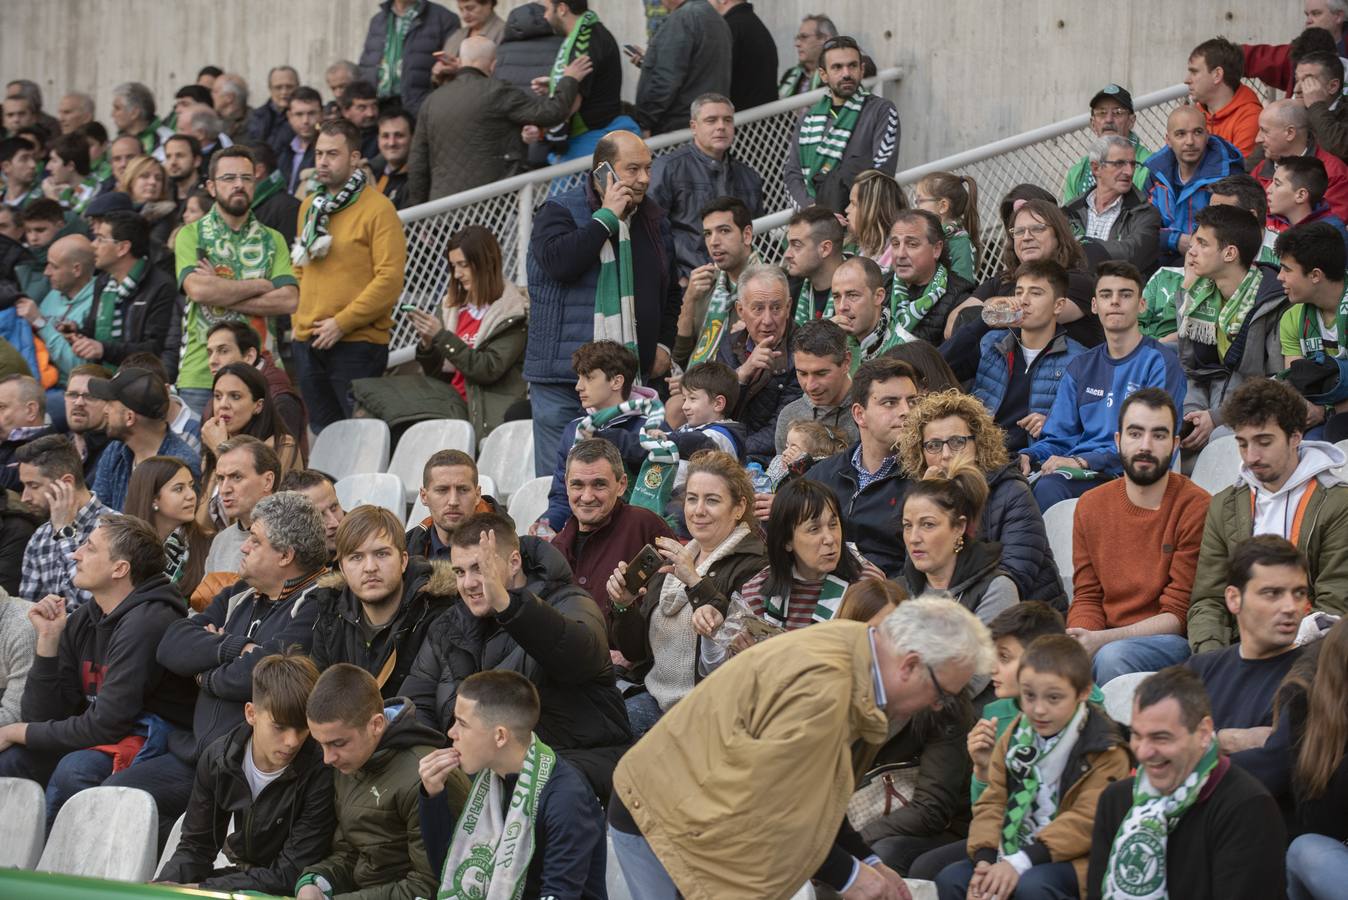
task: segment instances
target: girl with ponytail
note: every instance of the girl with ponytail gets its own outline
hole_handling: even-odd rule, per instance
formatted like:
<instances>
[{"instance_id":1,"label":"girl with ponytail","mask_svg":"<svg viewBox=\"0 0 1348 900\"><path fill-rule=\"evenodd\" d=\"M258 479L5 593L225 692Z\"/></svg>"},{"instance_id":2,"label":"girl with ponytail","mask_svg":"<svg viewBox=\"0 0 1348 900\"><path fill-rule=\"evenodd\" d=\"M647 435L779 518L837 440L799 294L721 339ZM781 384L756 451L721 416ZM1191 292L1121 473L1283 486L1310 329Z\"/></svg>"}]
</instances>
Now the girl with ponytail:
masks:
<instances>
[{"instance_id":1,"label":"girl with ponytail","mask_svg":"<svg viewBox=\"0 0 1348 900\"><path fill-rule=\"evenodd\" d=\"M926 176L916 185L916 206L936 214L941 220L950 254L952 271L968 281L974 282L982 255L978 206L977 183L971 176L937 172Z\"/></svg>"}]
</instances>

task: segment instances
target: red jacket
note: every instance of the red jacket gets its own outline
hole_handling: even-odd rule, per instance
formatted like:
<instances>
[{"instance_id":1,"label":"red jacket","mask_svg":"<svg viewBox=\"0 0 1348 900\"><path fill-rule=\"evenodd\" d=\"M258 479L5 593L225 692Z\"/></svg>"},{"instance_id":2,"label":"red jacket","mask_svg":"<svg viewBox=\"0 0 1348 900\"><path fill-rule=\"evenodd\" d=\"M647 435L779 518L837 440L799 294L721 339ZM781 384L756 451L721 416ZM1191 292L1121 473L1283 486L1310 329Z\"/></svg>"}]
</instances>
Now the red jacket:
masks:
<instances>
[{"instance_id":1,"label":"red jacket","mask_svg":"<svg viewBox=\"0 0 1348 900\"><path fill-rule=\"evenodd\" d=\"M1324 164L1328 178L1328 187L1323 199L1335 216L1341 220L1348 221L1348 166L1340 159L1317 145L1312 144L1313 152ZM1250 173L1266 188L1271 181L1274 167L1271 161L1264 159Z\"/></svg>"},{"instance_id":2,"label":"red jacket","mask_svg":"<svg viewBox=\"0 0 1348 900\"><path fill-rule=\"evenodd\" d=\"M1258 129L1258 119L1263 107L1258 97L1249 86L1242 84L1235 93L1230 103L1215 113L1202 104L1197 104L1205 115L1209 133L1225 139L1236 146L1247 159L1256 147L1255 140Z\"/></svg>"},{"instance_id":3,"label":"red jacket","mask_svg":"<svg viewBox=\"0 0 1348 900\"><path fill-rule=\"evenodd\" d=\"M1244 77L1257 79L1274 88L1283 91L1290 97L1294 86L1294 72L1290 57L1290 44L1244 44L1242 48L1244 59Z\"/></svg>"}]
</instances>

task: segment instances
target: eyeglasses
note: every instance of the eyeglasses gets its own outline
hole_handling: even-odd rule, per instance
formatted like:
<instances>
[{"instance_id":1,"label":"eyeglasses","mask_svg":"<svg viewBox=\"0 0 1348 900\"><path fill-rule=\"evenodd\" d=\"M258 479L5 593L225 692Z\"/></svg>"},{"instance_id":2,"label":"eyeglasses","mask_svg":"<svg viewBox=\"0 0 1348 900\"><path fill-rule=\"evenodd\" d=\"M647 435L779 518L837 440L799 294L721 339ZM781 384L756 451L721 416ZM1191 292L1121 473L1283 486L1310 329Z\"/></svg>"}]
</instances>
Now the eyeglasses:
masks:
<instances>
[{"instance_id":1,"label":"eyeglasses","mask_svg":"<svg viewBox=\"0 0 1348 900\"><path fill-rule=\"evenodd\" d=\"M66 390L64 393L64 398L72 402L87 402L99 399L87 392L79 392Z\"/></svg>"},{"instance_id":2,"label":"eyeglasses","mask_svg":"<svg viewBox=\"0 0 1348 900\"><path fill-rule=\"evenodd\" d=\"M1102 167L1107 168L1120 169L1125 167L1130 168L1136 168L1138 164L1135 159L1123 159L1121 160L1105 160L1100 163Z\"/></svg>"},{"instance_id":3,"label":"eyeglasses","mask_svg":"<svg viewBox=\"0 0 1348 900\"><path fill-rule=\"evenodd\" d=\"M1123 119L1134 114L1126 109L1118 108L1112 109L1094 109L1091 113L1091 117L1096 120Z\"/></svg>"},{"instance_id":4,"label":"eyeglasses","mask_svg":"<svg viewBox=\"0 0 1348 900\"><path fill-rule=\"evenodd\" d=\"M922 447L925 452L933 455L940 454L944 447L949 447L951 451L956 453L964 449L974 438L970 435L959 435L943 439L933 439L922 442Z\"/></svg>"},{"instance_id":5,"label":"eyeglasses","mask_svg":"<svg viewBox=\"0 0 1348 900\"><path fill-rule=\"evenodd\" d=\"M213 180L220 184L230 185L238 183L245 184L252 184L255 180L255 176L248 174L226 174L224 175L215 176Z\"/></svg>"},{"instance_id":6,"label":"eyeglasses","mask_svg":"<svg viewBox=\"0 0 1348 900\"><path fill-rule=\"evenodd\" d=\"M934 670L930 664L924 662L933 686L937 693L937 702L942 709L950 709L956 704L956 697L945 690L942 686L937 678Z\"/></svg>"},{"instance_id":7,"label":"eyeglasses","mask_svg":"<svg viewBox=\"0 0 1348 900\"><path fill-rule=\"evenodd\" d=\"M1049 225L1042 223L1038 223L1030 225L1014 227L1010 229L1009 233L1012 238L1018 238L1029 235L1038 236L1043 234L1049 230Z\"/></svg>"}]
</instances>

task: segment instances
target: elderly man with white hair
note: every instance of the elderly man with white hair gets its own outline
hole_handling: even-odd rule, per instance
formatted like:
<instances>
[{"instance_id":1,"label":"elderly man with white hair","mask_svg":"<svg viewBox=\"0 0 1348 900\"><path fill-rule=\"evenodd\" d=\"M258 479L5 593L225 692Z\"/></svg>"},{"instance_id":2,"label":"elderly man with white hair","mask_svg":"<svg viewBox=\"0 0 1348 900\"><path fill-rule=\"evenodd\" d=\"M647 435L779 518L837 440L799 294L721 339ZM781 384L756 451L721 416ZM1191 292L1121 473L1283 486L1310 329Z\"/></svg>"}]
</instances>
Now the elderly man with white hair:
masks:
<instances>
[{"instance_id":1,"label":"elderly man with white hair","mask_svg":"<svg viewBox=\"0 0 1348 900\"><path fill-rule=\"evenodd\" d=\"M113 87L111 117L119 135L135 137L140 143L145 154L153 153L173 132L156 117L156 106L153 92L141 82L126 82Z\"/></svg>"},{"instance_id":2,"label":"elderly man with white hair","mask_svg":"<svg viewBox=\"0 0 1348 900\"><path fill-rule=\"evenodd\" d=\"M1110 259L1130 262L1146 275L1155 269L1162 221L1159 213L1135 185L1134 174L1138 166L1135 147L1126 137L1107 134L1095 139L1088 151L1089 164L1095 187L1064 207L1063 211L1083 238L1082 242L1093 265Z\"/></svg>"},{"instance_id":3,"label":"elderly man with white hair","mask_svg":"<svg viewBox=\"0 0 1348 900\"><path fill-rule=\"evenodd\" d=\"M735 896L788 897L810 878L820 879L849 897L909 900L902 878L882 863L845 820L846 806L855 786L852 754L855 743L882 744L894 728L920 712L951 705L975 676L989 673L994 659L989 630L969 610L948 599L926 596L904 602L876 627L861 622L833 621L769 639L734 657L667 712L618 764L609 810L610 836L625 878L638 900L673 900L677 891L690 900ZM697 612L717 616L709 607Z\"/></svg>"},{"instance_id":4,"label":"elderly man with white hair","mask_svg":"<svg viewBox=\"0 0 1348 900\"><path fill-rule=\"evenodd\" d=\"M207 161L215 150L234 145L226 129L226 122L218 112L205 104L195 104L180 112L178 123L179 132L196 138L200 145L202 159ZM162 152L157 152L155 156L162 156Z\"/></svg>"},{"instance_id":5,"label":"elderly man with white hair","mask_svg":"<svg viewBox=\"0 0 1348 900\"><path fill-rule=\"evenodd\" d=\"M224 131L233 142L244 139L247 132L247 125L251 110L248 106L249 87L247 81L238 73L226 73L216 78L211 90L212 104L216 112L224 122Z\"/></svg>"},{"instance_id":6,"label":"elderly man with white hair","mask_svg":"<svg viewBox=\"0 0 1348 900\"><path fill-rule=\"evenodd\" d=\"M1313 155L1324 163L1329 182L1324 197L1334 215L1342 219L1348 219L1348 165L1318 144L1311 133L1309 112L1302 103L1294 99L1284 99L1268 104L1259 117L1256 138L1257 148L1251 162L1258 163L1249 171L1266 189L1271 182L1277 162L1286 157Z\"/></svg>"}]
</instances>

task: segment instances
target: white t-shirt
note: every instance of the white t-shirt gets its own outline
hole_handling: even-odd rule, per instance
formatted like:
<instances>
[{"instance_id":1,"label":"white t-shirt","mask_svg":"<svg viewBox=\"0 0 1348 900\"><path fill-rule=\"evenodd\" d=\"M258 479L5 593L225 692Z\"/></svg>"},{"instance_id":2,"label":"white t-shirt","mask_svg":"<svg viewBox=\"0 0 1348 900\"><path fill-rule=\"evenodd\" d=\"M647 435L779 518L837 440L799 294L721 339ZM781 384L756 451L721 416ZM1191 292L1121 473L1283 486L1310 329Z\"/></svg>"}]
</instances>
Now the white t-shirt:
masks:
<instances>
[{"instance_id":1,"label":"white t-shirt","mask_svg":"<svg viewBox=\"0 0 1348 900\"><path fill-rule=\"evenodd\" d=\"M1031 366L1039 354L1041 354L1045 348L1033 349L1027 348L1022 345L1021 350L1024 357L1026 372Z\"/></svg>"},{"instance_id":2,"label":"white t-shirt","mask_svg":"<svg viewBox=\"0 0 1348 900\"><path fill-rule=\"evenodd\" d=\"M252 747L252 739L250 738L245 749L244 764L244 773L249 785L252 798L256 800L265 787L277 779L287 770L288 766L271 773L263 772L257 768L253 758Z\"/></svg>"}]
</instances>

